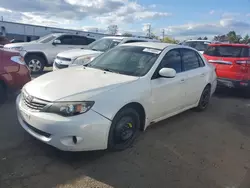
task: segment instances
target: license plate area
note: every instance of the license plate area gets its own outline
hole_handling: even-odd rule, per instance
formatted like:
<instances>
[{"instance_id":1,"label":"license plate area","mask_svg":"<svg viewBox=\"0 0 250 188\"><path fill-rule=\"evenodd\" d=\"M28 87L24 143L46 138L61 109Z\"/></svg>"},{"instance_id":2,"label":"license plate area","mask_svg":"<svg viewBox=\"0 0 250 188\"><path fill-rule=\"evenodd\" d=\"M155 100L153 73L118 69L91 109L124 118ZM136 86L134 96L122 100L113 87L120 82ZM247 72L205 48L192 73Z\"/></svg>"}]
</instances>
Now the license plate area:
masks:
<instances>
[{"instance_id":1,"label":"license plate area","mask_svg":"<svg viewBox=\"0 0 250 188\"><path fill-rule=\"evenodd\" d=\"M228 87L233 88L234 86L234 85L231 81L218 79L218 83L219 83Z\"/></svg>"}]
</instances>

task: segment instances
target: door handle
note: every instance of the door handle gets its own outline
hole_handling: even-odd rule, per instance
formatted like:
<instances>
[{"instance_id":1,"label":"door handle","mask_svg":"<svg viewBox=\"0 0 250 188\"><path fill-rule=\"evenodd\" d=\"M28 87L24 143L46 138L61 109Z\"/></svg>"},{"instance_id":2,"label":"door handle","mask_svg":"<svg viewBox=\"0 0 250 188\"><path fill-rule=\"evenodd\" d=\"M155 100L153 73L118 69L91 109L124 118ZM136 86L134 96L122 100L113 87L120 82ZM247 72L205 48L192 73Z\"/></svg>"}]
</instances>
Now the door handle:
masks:
<instances>
[{"instance_id":1,"label":"door handle","mask_svg":"<svg viewBox=\"0 0 250 188\"><path fill-rule=\"evenodd\" d=\"M205 73L203 73L199 76L202 77L206 76L205 75Z\"/></svg>"},{"instance_id":2,"label":"door handle","mask_svg":"<svg viewBox=\"0 0 250 188\"><path fill-rule=\"evenodd\" d=\"M180 81L180 83L184 83L185 81L185 79L183 77Z\"/></svg>"}]
</instances>

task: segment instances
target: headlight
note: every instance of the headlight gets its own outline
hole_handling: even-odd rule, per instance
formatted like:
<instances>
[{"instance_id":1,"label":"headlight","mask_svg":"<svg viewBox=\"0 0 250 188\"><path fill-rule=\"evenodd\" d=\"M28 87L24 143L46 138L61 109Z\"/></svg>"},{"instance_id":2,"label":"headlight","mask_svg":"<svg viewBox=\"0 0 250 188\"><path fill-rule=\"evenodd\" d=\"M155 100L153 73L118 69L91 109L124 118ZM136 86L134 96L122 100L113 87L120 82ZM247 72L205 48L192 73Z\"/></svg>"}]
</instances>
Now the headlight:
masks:
<instances>
[{"instance_id":1,"label":"headlight","mask_svg":"<svg viewBox=\"0 0 250 188\"><path fill-rule=\"evenodd\" d=\"M23 65L25 65L25 62L23 57L21 56L12 56L11 59L13 62Z\"/></svg>"},{"instance_id":2,"label":"headlight","mask_svg":"<svg viewBox=\"0 0 250 188\"><path fill-rule=\"evenodd\" d=\"M49 106L43 110L45 112L58 114L64 116L72 116L80 114L85 113L89 110L90 110L93 105L94 105L94 101L86 101L82 102L62 102L54 103Z\"/></svg>"},{"instance_id":3,"label":"headlight","mask_svg":"<svg viewBox=\"0 0 250 188\"><path fill-rule=\"evenodd\" d=\"M10 49L14 50L18 50L17 51L23 50L23 47L19 46L21 47L13 47Z\"/></svg>"},{"instance_id":4,"label":"headlight","mask_svg":"<svg viewBox=\"0 0 250 188\"><path fill-rule=\"evenodd\" d=\"M92 56L82 56L84 57L80 57L74 60L70 66L80 65L84 65L93 60L95 58Z\"/></svg>"}]
</instances>

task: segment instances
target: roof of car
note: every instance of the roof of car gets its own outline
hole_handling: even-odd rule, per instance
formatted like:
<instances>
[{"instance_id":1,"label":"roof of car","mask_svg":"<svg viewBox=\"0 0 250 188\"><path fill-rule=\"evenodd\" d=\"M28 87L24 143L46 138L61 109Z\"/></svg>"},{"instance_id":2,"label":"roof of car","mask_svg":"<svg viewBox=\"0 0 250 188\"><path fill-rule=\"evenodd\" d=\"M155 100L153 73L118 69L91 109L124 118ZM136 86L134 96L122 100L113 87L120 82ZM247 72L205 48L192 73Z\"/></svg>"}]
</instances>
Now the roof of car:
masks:
<instances>
[{"instance_id":1,"label":"roof of car","mask_svg":"<svg viewBox=\"0 0 250 188\"><path fill-rule=\"evenodd\" d=\"M246 47L250 48L250 46L246 44L237 44L223 43L217 43L215 44L214 42L213 44L209 44L209 46L229 46L242 47Z\"/></svg>"},{"instance_id":2,"label":"roof of car","mask_svg":"<svg viewBox=\"0 0 250 188\"><path fill-rule=\"evenodd\" d=\"M104 37L102 38L110 39L114 39L121 40L125 39L134 40L144 40L151 41L152 40L153 42L153 39L145 38L133 37L119 36L107 36L109 37Z\"/></svg>"},{"instance_id":3,"label":"roof of car","mask_svg":"<svg viewBox=\"0 0 250 188\"><path fill-rule=\"evenodd\" d=\"M193 42L191 41L198 42L212 42L209 40L197 40L199 39L195 40L196 39L192 40L187 40L183 42Z\"/></svg>"},{"instance_id":4,"label":"roof of car","mask_svg":"<svg viewBox=\"0 0 250 188\"><path fill-rule=\"evenodd\" d=\"M169 46L178 46L183 48L183 46L181 45L172 44L168 43L156 42L138 42L134 43L127 43L122 45L125 46L123 45L130 46L135 46L149 48L153 48L162 50Z\"/></svg>"}]
</instances>

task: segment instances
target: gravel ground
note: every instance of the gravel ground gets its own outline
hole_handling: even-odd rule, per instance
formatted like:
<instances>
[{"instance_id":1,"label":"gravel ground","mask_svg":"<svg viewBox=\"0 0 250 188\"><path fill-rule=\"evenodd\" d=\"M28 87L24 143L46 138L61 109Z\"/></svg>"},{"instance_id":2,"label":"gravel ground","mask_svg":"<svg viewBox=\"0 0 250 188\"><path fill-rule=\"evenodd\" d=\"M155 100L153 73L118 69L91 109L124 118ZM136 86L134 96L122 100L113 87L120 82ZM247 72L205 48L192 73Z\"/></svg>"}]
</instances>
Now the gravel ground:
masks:
<instances>
[{"instance_id":1,"label":"gravel ground","mask_svg":"<svg viewBox=\"0 0 250 188\"><path fill-rule=\"evenodd\" d=\"M159 187L178 188L250 188L250 128L249 124L250 116L250 99L246 98L239 93L234 93L227 91L222 91L214 96L207 111L199 113L192 111L188 111L174 117L151 126L138 139L134 146L122 152L116 152L112 153L104 151L71 153L58 151L58 150L42 143L29 136L20 126L17 120L15 107L14 96L10 97L9 101L0 107L0 188L18 188L16 187L45 188L55 187L64 188L84 188L88 187L99 188L114 187L123 188L146 188L150 187L155 188Z\"/></svg>"}]
</instances>

